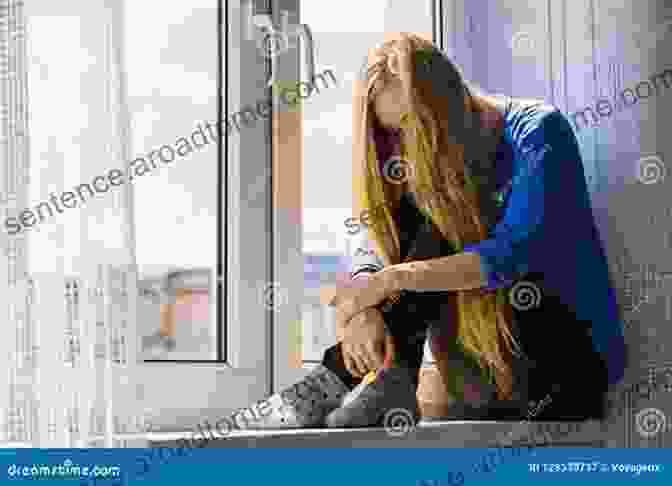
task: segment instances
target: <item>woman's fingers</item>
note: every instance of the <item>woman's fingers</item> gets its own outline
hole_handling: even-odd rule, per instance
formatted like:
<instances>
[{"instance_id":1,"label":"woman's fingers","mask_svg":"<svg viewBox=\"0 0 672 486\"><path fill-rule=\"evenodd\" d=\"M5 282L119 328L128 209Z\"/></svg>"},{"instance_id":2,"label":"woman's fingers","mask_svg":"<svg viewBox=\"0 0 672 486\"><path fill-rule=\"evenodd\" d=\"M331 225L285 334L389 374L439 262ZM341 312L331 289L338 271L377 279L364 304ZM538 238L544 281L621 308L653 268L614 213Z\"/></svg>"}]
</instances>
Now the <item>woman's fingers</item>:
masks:
<instances>
[{"instance_id":1,"label":"woman's fingers","mask_svg":"<svg viewBox=\"0 0 672 486\"><path fill-rule=\"evenodd\" d=\"M352 376L357 377L358 377L358 373L359 373L355 365L354 359L349 355L345 355L344 353L344 360L345 366L347 370Z\"/></svg>"},{"instance_id":2,"label":"woman's fingers","mask_svg":"<svg viewBox=\"0 0 672 486\"><path fill-rule=\"evenodd\" d=\"M349 373L354 375L355 370L354 363L353 359L349 350L349 346L343 341L341 351L342 349L343 360L346 368Z\"/></svg>"},{"instance_id":3,"label":"woman's fingers","mask_svg":"<svg viewBox=\"0 0 672 486\"><path fill-rule=\"evenodd\" d=\"M369 368L365 360L365 357L362 352L360 348L353 353L353 357L358 374L354 376L361 377L365 376L369 372Z\"/></svg>"},{"instance_id":4,"label":"woman's fingers","mask_svg":"<svg viewBox=\"0 0 672 486\"><path fill-rule=\"evenodd\" d=\"M350 354L352 354L355 360L355 365L358 370L364 374L371 370L374 370L382 366L384 359L384 345L383 334L381 334L382 328L377 330L377 319L382 319L377 311L371 312L364 311L354 315L348 324L349 328L354 334L349 335L348 341Z\"/></svg>"},{"instance_id":5,"label":"woman's fingers","mask_svg":"<svg viewBox=\"0 0 672 486\"><path fill-rule=\"evenodd\" d=\"M375 369L375 365L371 356L365 344L363 343L358 346L358 356L360 357L361 361L366 367L367 371L371 369Z\"/></svg>"},{"instance_id":6,"label":"woman's fingers","mask_svg":"<svg viewBox=\"0 0 672 486\"><path fill-rule=\"evenodd\" d=\"M384 357L383 342L368 341L365 346L364 351L366 354L366 361L370 369L377 369L383 366Z\"/></svg>"},{"instance_id":7,"label":"woman's fingers","mask_svg":"<svg viewBox=\"0 0 672 486\"><path fill-rule=\"evenodd\" d=\"M365 375L364 367L361 363L361 361L354 351L351 346L344 343L342 348L343 352L344 362L349 373L355 377L361 377Z\"/></svg>"}]
</instances>

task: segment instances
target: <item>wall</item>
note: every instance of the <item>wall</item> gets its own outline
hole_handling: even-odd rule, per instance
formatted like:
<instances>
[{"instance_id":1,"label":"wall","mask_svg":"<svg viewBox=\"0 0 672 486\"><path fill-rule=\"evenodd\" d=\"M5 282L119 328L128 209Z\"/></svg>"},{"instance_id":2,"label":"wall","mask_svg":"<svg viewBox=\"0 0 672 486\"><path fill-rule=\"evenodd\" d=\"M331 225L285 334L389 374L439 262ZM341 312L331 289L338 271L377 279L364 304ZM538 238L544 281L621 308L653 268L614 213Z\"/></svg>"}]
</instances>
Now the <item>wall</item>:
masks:
<instances>
[{"instance_id":1,"label":"wall","mask_svg":"<svg viewBox=\"0 0 672 486\"><path fill-rule=\"evenodd\" d=\"M669 131L669 110L672 106L672 70L666 79L651 77L672 67L667 53L672 45L672 4L663 0L636 2L591 0L532 2L508 0L492 1L445 1L445 43L447 50L463 68L466 77L488 92L526 98L542 98L559 108L573 120L582 152L586 178L590 187L595 217L604 243L626 328L625 332L631 362L624 383L648 385L649 393L641 394L632 385L613 389L607 444L618 447L664 447L672 424L670 397L663 382L672 380L672 362L664 360L669 351L672 292L666 276L672 239L667 228L672 214L664 197L669 191L670 178L665 178L665 165L672 165L672 141L662 134ZM614 100L625 88L640 89L640 97L635 101L632 95L626 95L626 105L615 111ZM572 115L592 106L597 123L588 125Z\"/></svg>"}]
</instances>

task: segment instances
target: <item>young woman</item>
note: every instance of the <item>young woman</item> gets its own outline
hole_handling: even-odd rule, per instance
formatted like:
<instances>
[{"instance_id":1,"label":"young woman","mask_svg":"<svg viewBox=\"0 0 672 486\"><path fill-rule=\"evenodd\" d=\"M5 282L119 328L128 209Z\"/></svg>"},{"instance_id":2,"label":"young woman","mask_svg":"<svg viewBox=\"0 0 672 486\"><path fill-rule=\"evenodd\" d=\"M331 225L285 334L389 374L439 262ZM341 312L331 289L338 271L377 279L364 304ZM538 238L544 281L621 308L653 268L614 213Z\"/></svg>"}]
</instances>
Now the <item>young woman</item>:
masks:
<instances>
[{"instance_id":1,"label":"young woman","mask_svg":"<svg viewBox=\"0 0 672 486\"><path fill-rule=\"evenodd\" d=\"M401 415L414 422L419 418L416 394L424 340L427 335L447 391L454 399L448 416L459 419L491 419L580 420L603 417L606 388L623 377L625 353L622 328L604 254L593 219L578 145L569 123L558 109L540 101L478 95L465 81L456 66L431 43L415 35L404 33L369 52L366 75L355 90L354 154L362 172L354 182L363 206L375 215L364 237L374 242L377 252L354 268L352 282L339 287L333 300L342 341L325 352L324 361L306 379L267 399L264 413L237 412L232 419L242 428L303 427L356 427L380 425ZM544 403L530 414L530 402Z\"/></svg>"}]
</instances>

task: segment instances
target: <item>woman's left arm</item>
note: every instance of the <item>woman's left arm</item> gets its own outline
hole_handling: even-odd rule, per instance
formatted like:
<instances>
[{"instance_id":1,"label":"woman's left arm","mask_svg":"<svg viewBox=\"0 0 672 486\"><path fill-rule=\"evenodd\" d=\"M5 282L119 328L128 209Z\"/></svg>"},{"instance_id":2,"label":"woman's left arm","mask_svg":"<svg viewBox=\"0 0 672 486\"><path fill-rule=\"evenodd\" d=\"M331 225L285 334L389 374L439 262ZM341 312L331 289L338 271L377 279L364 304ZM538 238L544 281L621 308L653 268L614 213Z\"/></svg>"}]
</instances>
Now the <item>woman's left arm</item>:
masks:
<instances>
[{"instance_id":1,"label":"woman's left arm","mask_svg":"<svg viewBox=\"0 0 672 486\"><path fill-rule=\"evenodd\" d=\"M573 198L572 192L577 186L573 178L583 177L580 154L570 125L560 111L552 111L542 117L536 126L523 135L517 137L514 144L515 162L510 192L510 197L502 218L491 231L489 237L477 243L466 245L463 252L457 255L420 262L413 262L389 268L389 278L396 287L419 291L439 290L452 291L476 289L493 290L508 286L529 271L529 256L534 252L542 251L544 244L539 244L548 236L549 224L561 222L549 221L549 215L555 215L564 198ZM559 255L548 255L550 259Z\"/></svg>"},{"instance_id":2,"label":"woman's left arm","mask_svg":"<svg viewBox=\"0 0 672 486\"><path fill-rule=\"evenodd\" d=\"M528 270L528 256L532 250L538 251L540 246L535 244L541 240L545 233L549 207L558 208L563 198L571 198L576 182L571 183L572 177L583 177L580 154L569 121L558 111L553 111L544 116L536 126L518 139L510 197L503 218L491 232L490 237L475 244L466 245L462 254L390 266L367 279L356 292L346 290L340 297L342 318L365 307L375 305L388 296L403 289L418 291L454 291L476 289L494 290L511 284ZM549 259L559 256L549 255Z\"/></svg>"}]
</instances>

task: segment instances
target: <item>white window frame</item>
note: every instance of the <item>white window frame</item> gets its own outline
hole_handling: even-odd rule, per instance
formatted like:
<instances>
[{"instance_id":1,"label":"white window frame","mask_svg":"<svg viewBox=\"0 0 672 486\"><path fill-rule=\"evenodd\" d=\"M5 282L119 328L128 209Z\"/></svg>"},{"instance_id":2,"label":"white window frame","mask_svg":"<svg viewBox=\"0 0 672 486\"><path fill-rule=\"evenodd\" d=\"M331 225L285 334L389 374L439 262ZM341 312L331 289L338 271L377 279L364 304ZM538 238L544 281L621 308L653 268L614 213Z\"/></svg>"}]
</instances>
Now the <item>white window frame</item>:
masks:
<instances>
[{"instance_id":1,"label":"white window frame","mask_svg":"<svg viewBox=\"0 0 672 486\"><path fill-rule=\"evenodd\" d=\"M263 304L260 291L268 280L270 241L268 228L270 192L270 151L262 141L268 140L269 122L260 122L252 126L241 126L241 130L223 136L222 147L228 153L228 168L220 161L224 177L223 200L220 204L220 211L226 211L222 229L224 282L221 300L222 337L226 362L138 362L138 381L144 388L144 409L152 411L152 431L192 431L206 419L212 424L229 412L263 398L270 389L269 336L269 312ZM227 10L223 15L222 37L227 32L227 52L221 56L228 100L222 107L222 118L226 121L228 114L236 113L247 104L254 105L268 96L266 63L257 51L256 44L249 40L244 24L246 12L242 7L247 0L220 0ZM213 302L211 310L214 317L216 308Z\"/></svg>"}]
</instances>

